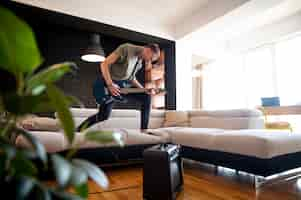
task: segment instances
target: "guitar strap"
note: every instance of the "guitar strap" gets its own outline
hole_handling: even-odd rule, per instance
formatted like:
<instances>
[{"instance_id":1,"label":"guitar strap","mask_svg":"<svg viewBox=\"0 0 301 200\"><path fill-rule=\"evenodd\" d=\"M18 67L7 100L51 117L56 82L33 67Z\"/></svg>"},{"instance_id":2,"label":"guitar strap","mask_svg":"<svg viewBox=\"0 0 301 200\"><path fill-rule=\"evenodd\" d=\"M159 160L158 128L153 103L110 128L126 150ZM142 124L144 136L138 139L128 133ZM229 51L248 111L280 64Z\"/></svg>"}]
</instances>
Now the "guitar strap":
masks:
<instances>
[{"instance_id":1,"label":"guitar strap","mask_svg":"<svg viewBox=\"0 0 301 200\"><path fill-rule=\"evenodd\" d=\"M128 80L131 80L135 74L139 63L140 59L138 58L135 64L133 71L132 71L130 76L129 76ZM107 87L105 87L105 94L108 95L109 95L109 92ZM103 75L100 73L101 76ZM100 70L98 71L100 72ZM100 77L102 78L103 78L103 77Z\"/></svg>"},{"instance_id":2,"label":"guitar strap","mask_svg":"<svg viewBox=\"0 0 301 200\"><path fill-rule=\"evenodd\" d=\"M134 68L131 74L128 79L128 80L133 79L134 74L135 75L137 68L137 67L139 63L140 59L138 58L136 63L135 64Z\"/></svg>"}]
</instances>

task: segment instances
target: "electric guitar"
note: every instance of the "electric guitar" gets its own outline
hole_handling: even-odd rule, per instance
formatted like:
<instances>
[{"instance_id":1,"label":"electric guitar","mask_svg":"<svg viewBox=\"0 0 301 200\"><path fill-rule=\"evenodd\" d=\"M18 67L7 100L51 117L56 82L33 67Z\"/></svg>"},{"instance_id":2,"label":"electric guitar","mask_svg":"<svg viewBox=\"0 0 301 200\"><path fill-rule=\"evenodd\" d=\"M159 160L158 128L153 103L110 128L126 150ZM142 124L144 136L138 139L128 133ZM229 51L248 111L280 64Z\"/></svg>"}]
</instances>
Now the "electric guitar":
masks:
<instances>
[{"instance_id":1,"label":"electric guitar","mask_svg":"<svg viewBox=\"0 0 301 200\"><path fill-rule=\"evenodd\" d=\"M146 93L151 89L147 88L120 88L121 95L122 94L126 94L141 93ZM162 92L166 91L165 90L160 88L155 88L152 90L154 90L156 94Z\"/></svg>"},{"instance_id":2,"label":"electric guitar","mask_svg":"<svg viewBox=\"0 0 301 200\"><path fill-rule=\"evenodd\" d=\"M115 100L120 101L124 101L124 97L123 99L122 95L118 96L111 96L109 91L102 80L98 80L94 82L93 87L93 96L95 97L96 101L98 104L102 104L103 102L113 98ZM146 93L151 89L145 88L133 88L123 87L120 85L120 93L125 95L128 94L142 93ZM154 88L154 90L156 94L165 92L165 90L160 88Z\"/></svg>"}]
</instances>

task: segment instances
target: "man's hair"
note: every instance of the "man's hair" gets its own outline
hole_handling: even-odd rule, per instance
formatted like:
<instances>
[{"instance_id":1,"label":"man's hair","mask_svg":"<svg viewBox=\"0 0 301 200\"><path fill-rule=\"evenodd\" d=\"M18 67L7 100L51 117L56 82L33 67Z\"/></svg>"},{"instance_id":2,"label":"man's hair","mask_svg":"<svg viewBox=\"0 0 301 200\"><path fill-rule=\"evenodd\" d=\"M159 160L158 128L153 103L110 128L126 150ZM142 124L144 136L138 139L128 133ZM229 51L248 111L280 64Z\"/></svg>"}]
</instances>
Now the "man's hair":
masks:
<instances>
[{"instance_id":1,"label":"man's hair","mask_svg":"<svg viewBox=\"0 0 301 200\"><path fill-rule=\"evenodd\" d=\"M151 51L155 54L160 54L160 48L158 44L154 43L150 43L146 45L145 46L145 47L151 49ZM152 61L152 63L153 65L157 63L158 63L159 59L158 57L157 59Z\"/></svg>"},{"instance_id":2,"label":"man's hair","mask_svg":"<svg viewBox=\"0 0 301 200\"><path fill-rule=\"evenodd\" d=\"M149 43L151 44L148 44L144 47L150 48L155 54L159 54L160 52L160 48L158 44L154 43Z\"/></svg>"}]
</instances>

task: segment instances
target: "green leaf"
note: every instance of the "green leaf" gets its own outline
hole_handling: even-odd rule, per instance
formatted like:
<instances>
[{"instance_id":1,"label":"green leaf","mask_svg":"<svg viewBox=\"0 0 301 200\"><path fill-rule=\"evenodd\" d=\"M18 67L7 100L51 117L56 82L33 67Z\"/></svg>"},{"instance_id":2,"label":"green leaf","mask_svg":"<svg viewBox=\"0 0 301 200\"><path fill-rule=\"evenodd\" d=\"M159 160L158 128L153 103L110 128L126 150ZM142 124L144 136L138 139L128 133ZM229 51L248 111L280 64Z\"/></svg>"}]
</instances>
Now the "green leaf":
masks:
<instances>
[{"instance_id":1,"label":"green leaf","mask_svg":"<svg viewBox=\"0 0 301 200\"><path fill-rule=\"evenodd\" d=\"M71 71L72 71L72 66L73 68L76 66L75 63L67 62L62 63L53 65L46 69L34 75L30 78L28 80L26 84L26 93L30 94L37 95L41 94L46 88L46 87L49 83L53 83L58 80L62 78L65 74Z\"/></svg>"},{"instance_id":2,"label":"green leaf","mask_svg":"<svg viewBox=\"0 0 301 200\"><path fill-rule=\"evenodd\" d=\"M46 85L38 85L38 86L32 89L31 94L34 95L39 95L46 90Z\"/></svg>"},{"instance_id":3,"label":"green leaf","mask_svg":"<svg viewBox=\"0 0 301 200\"><path fill-rule=\"evenodd\" d=\"M74 138L74 134L75 128L74 122L70 111L68 107L68 101L67 101L63 92L56 87L52 85L49 85L47 91L47 93L51 101L51 104L55 107L57 111L58 117L64 130L64 132L70 144L72 144L72 142Z\"/></svg>"},{"instance_id":4,"label":"green leaf","mask_svg":"<svg viewBox=\"0 0 301 200\"><path fill-rule=\"evenodd\" d=\"M123 146L124 144L121 138L121 134L116 132L110 131L90 131L85 134L85 139L96 142L103 143L108 143L113 141L117 142L120 146Z\"/></svg>"},{"instance_id":5,"label":"green leaf","mask_svg":"<svg viewBox=\"0 0 301 200\"><path fill-rule=\"evenodd\" d=\"M47 200L51 200L51 196L50 187L45 184L44 185L42 181L36 181L36 186L35 190L36 194L35 199Z\"/></svg>"},{"instance_id":6,"label":"green leaf","mask_svg":"<svg viewBox=\"0 0 301 200\"><path fill-rule=\"evenodd\" d=\"M34 176L36 175L38 171L35 165L29 160L25 158L20 154L17 153L17 156L11 162L11 166L9 169L14 175L14 176L18 177L27 176Z\"/></svg>"},{"instance_id":7,"label":"green leaf","mask_svg":"<svg viewBox=\"0 0 301 200\"><path fill-rule=\"evenodd\" d=\"M0 34L0 67L16 75L20 73L26 73L31 72L35 69L41 64L42 60L39 50L37 46L35 38L31 28L22 20L10 11L4 7L0 6L0 25L1 29Z\"/></svg>"},{"instance_id":8,"label":"green leaf","mask_svg":"<svg viewBox=\"0 0 301 200\"><path fill-rule=\"evenodd\" d=\"M73 186L79 186L87 182L88 178L88 176L86 172L86 171L81 168L74 166L72 166L72 170L70 182Z\"/></svg>"},{"instance_id":9,"label":"green leaf","mask_svg":"<svg viewBox=\"0 0 301 200\"><path fill-rule=\"evenodd\" d=\"M1 95L0 97L0 115L1 117L1 113L5 111L3 102L2 97Z\"/></svg>"},{"instance_id":10,"label":"green leaf","mask_svg":"<svg viewBox=\"0 0 301 200\"><path fill-rule=\"evenodd\" d=\"M11 93L4 96L3 97L3 103L6 111L17 115L21 115L29 113L33 113L42 110L47 110L54 109L53 106L48 106L48 107L45 105L49 105L49 101L50 101L47 95L43 94L44 95L34 96L19 96L19 95L15 93Z\"/></svg>"},{"instance_id":11,"label":"green leaf","mask_svg":"<svg viewBox=\"0 0 301 200\"><path fill-rule=\"evenodd\" d=\"M21 177L19 181L18 182L16 190L16 199L25 199L29 194L31 192L35 185L35 181L31 178L27 177Z\"/></svg>"},{"instance_id":12,"label":"green leaf","mask_svg":"<svg viewBox=\"0 0 301 200\"><path fill-rule=\"evenodd\" d=\"M51 193L47 190L49 189L45 188L39 187L39 191L38 192L39 198L37 199L47 200L51 200Z\"/></svg>"},{"instance_id":13,"label":"green leaf","mask_svg":"<svg viewBox=\"0 0 301 200\"><path fill-rule=\"evenodd\" d=\"M39 159L44 163L46 164L47 162L47 154L45 149L43 145L43 144L40 143L38 139L36 139L33 135L22 129L16 129L17 133L23 136L32 146Z\"/></svg>"},{"instance_id":14,"label":"green leaf","mask_svg":"<svg viewBox=\"0 0 301 200\"><path fill-rule=\"evenodd\" d=\"M4 177L5 170L6 156L5 158L4 154L0 153L0 177Z\"/></svg>"},{"instance_id":15,"label":"green leaf","mask_svg":"<svg viewBox=\"0 0 301 200\"><path fill-rule=\"evenodd\" d=\"M88 198L88 184L87 183L77 186L75 186L75 190L78 195L85 199Z\"/></svg>"},{"instance_id":16,"label":"green leaf","mask_svg":"<svg viewBox=\"0 0 301 200\"><path fill-rule=\"evenodd\" d=\"M52 192L52 196L55 197L52 199L61 200L82 200L84 199L80 197L63 191L57 191L53 190Z\"/></svg>"},{"instance_id":17,"label":"green leaf","mask_svg":"<svg viewBox=\"0 0 301 200\"><path fill-rule=\"evenodd\" d=\"M67 185L70 179L72 170L70 163L61 156L56 154L52 154L54 155L51 155L51 160L52 162L55 175L57 181L59 186L62 187L68 186Z\"/></svg>"},{"instance_id":18,"label":"green leaf","mask_svg":"<svg viewBox=\"0 0 301 200\"><path fill-rule=\"evenodd\" d=\"M16 156L17 152L16 148L13 146L7 143L2 143L1 141L0 146L1 150L3 150L5 154L7 159L10 160L14 158Z\"/></svg>"},{"instance_id":19,"label":"green leaf","mask_svg":"<svg viewBox=\"0 0 301 200\"><path fill-rule=\"evenodd\" d=\"M23 157L27 159L32 160L37 158L37 153L33 150L26 148L20 148L18 151Z\"/></svg>"},{"instance_id":20,"label":"green leaf","mask_svg":"<svg viewBox=\"0 0 301 200\"><path fill-rule=\"evenodd\" d=\"M97 166L87 161L80 159L73 159L72 162L75 165L83 169L88 173L89 177L93 180L100 186L104 188L108 188L109 183L107 178L103 171Z\"/></svg>"},{"instance_id":21,"label":"green leaf","mask_svg":"<svg viewBox=\"0 0 301 200\"><path fill-rule=\"evenodd\" d=\"M17 83L15 75L10 72L9 72L6 70L1 69L1 66L0 69L0 95L5 95L6 93L13 92L17 90Z\"/></svg>"},{"instance_id":22,"label":"green leaf","mask_svg":"<svg viewBox=\"0 0 301 200\"><path fill-rule=\"evenodd\" d=\"M51 196L49 191L45 189L44 189L42 190L41 191L41 198L39 199L47 200L51 200Z\"/></svg>"},{"instance_id":23,"label":"green leaf","mask_svg":"<svg viewBox=\"0 0 301 200\"><path fill-rule=\"evenodd\" d=\"M66 98L68 102L69 106L75 106L76 105L82 108L84 108L85 107L83 103L77 98L73 96L66 96Z\"/></svg>"},{"instance_id":24,"label":"green leaf","mask_svg":"<svg viewBox=\"0 0 301 200\"><path fill-rule=\"evenodd\" d=\"M3 103L6 110L11 113L16 114L24 114L29 113L32 109L33 106L38 103L38 99L34 97L30 96L20 96L15 93L11 93L4 96L3 97Z\"/></svg>"}]
</instances>

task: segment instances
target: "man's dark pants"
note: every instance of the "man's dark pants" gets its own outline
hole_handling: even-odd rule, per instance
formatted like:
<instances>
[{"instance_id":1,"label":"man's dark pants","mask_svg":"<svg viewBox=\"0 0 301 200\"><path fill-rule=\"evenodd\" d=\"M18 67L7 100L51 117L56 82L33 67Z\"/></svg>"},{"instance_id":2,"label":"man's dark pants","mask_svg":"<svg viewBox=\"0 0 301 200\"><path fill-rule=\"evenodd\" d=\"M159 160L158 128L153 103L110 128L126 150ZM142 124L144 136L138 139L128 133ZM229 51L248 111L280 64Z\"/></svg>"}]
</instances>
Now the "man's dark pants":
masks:
<instances>
[{"instance_id":1,"label":"man's dark pants","mask_svg":"<svg viewBox=\"0 0 301 200\"><path fill-rule=\"evenodd\" d=\"M94 96L96 100L99 104L99 109L98 113L92 116L91 116L83 122L81 124L77 129L78 132L84 128L87 128L98 122L106 120L109 118L112 111L113 105L116 100L116 98L112 97L109 93L104 80L102 79L104 78L98 78L95 82L94 84L93 91ZM131 99L139 103L140 105L141 117L140 128L143 129L147 129L149 121L149 117L151 106L151 96L145 93L133 93L131 94L122 94L122 99L127 100ZM131 83L127 80L123 80L119 81L114 81L115 84L119 85L120 88L128 87Z\"/></svg>"}]
</instances>

